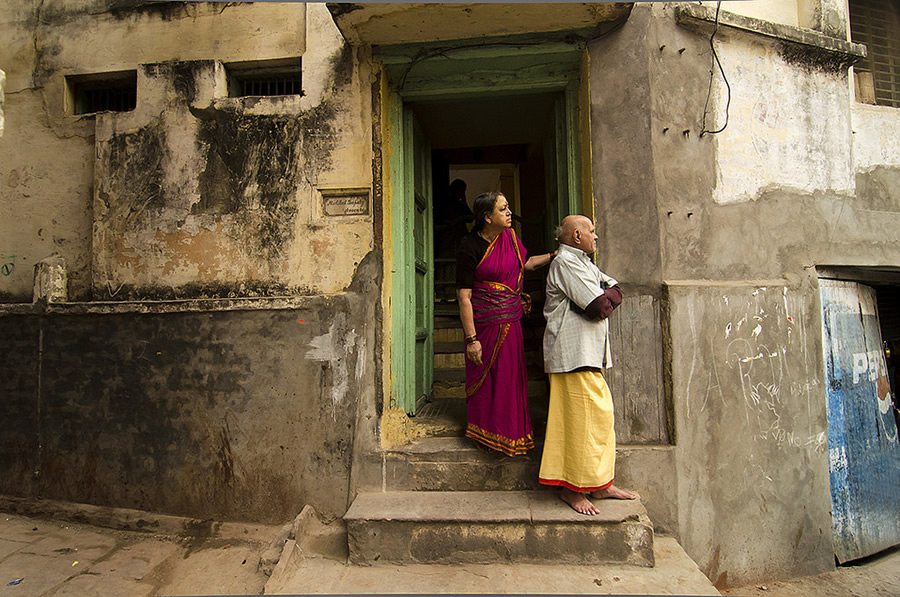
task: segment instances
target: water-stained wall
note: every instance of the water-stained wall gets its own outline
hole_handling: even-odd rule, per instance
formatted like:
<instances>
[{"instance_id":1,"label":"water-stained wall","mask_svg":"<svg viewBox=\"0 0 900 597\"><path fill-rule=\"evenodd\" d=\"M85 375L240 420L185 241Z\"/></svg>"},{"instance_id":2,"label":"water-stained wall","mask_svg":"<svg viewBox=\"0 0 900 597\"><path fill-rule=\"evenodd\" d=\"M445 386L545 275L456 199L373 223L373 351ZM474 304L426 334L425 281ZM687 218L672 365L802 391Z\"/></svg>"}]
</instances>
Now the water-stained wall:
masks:
<instances>
[{"instance_id":1,"label":"water-stained wall","mask_svg":"<svg viewBox=\"0 0 900 597\"><path fill-rule=\"evenodd\" d=\"M0 382L5 407L0 415L0 493L164 512L202 518L280 522L290 520L306 503L337 517L349 506L349 484L358 410L375 403L371 329L381 265L374 253L362 262L351 291L334 296L281 299L243 299L139 304L58 305L26 314L0 316L7 373Z\"/></svg>"},{"instance_id":2,"label":"water-stained wall","mask_svg":"<svg viewBox=\"0 0 900 597\"><path fill-rule=\"evenodd\" d=\"M12 43L0 52L0 63L9 64L7 134L0 148L0 202L8 213L0 225L0 256L11 256L13 273L0 278L0 296L9 301L29 301L32 265L55 252L67 260L70 299L183 298L198 296L257 296L340 291L349 285L353 269L373 246L371 216L371 187L369 84L354 51L343 41L323 4L287 4L95 2L89 10L80 4L53 0L18 4L1 26ZM134 111L73 115L72 78L128 70L137 72L137 104ZM262 68L288 60L302 65L302 94L270 97L230 98L228 78L234 67ZM336 215L328 211L322 190L353 189L361 207Z\"/></svg>"},{"instance_id":3,"label":"water-stained wall","mask_svg":"<svg viewBox=\"0 0 900 597\"><path fill-rule=\"evenodd\" d=\"M0 347L11 373L0 382L3 493L146 509L202 517L280 522L292 518L306 503L337 516L347 507L354 445L374 443L377 368L375 330L379 329L382 261L373 239L371 84L366 56L345 43L323 4L149 2L141 0L32 0L5 7L0 24L0 65L7 73L4 134L0 142ZM74 83L120 71L133 71L138 85L134 111L74 115ZM302 72L302 93L268 97L229 97L231 75L287 63ZM69 297L32 303L33 267L50 256L66 268Z\"/></svg>"}]
</instances>

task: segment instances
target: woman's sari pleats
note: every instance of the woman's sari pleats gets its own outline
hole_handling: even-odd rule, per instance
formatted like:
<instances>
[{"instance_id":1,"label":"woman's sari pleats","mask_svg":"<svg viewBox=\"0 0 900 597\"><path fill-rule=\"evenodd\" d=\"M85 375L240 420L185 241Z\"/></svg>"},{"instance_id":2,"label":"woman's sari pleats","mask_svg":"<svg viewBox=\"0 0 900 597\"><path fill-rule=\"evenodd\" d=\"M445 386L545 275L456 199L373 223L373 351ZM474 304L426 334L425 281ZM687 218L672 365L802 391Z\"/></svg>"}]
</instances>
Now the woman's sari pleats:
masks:
<instances>
[{"instance_id":1,"label":"woman's sari pleats","mask_svg":"<svg viewBox=\"0 0 900 597\"><path fill-rule=\"evenodd\" d=\"M523 313L521 294L526 252L513 231L508 228L493 241L477 268L472 300L477 335L482 347L482 366L466 361L467 414L468 420L466 435L477 442L511 456L523 454L534 445L527 401L527 378L521 320Z\"/></svg>"}]
</instances>

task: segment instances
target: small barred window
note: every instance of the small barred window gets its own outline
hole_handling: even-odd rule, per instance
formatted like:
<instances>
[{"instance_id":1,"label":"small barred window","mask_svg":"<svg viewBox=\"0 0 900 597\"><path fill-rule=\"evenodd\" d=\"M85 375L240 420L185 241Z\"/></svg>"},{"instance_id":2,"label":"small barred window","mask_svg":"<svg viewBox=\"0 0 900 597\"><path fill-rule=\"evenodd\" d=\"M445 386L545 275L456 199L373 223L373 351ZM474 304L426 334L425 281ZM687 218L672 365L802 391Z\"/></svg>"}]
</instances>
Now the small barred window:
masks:
<instances>
[{"instance_id":1,"label":"small barred window","mask_svg":"<svg viewBox=\"0 0 900 597\"><path fill-rule=\"evenodd\" d=\"M854 66L856 81L856 96L858 101L887 106L900 107L900 9L896 0L849 0L849 6L852 41L866 45L868 50L868 56Z\"/></svg>"},{"instance_id":2,"label":"small barred window","mask_svg":"<svg viewBox=\"0 0 900 597\"><path fill-rule=\"evenodd\" d=\"M76 115L89 114L106 111L124 112L134 110L136 106L137 90L137 71L70 76L66 78L70 100L71 112Z\"/></svg>"},{"instance_id":3,"label":"small barred window","mask_svg":"<svg viewBox=\"0 0 900 597\"><path fill-rule=\"evenodd\" d=\"M229 93L230 97L264 96L303 95L302 84L302 73L299 59L232 64L227 65L229 84Z\"/></svg>"}]
</instances>

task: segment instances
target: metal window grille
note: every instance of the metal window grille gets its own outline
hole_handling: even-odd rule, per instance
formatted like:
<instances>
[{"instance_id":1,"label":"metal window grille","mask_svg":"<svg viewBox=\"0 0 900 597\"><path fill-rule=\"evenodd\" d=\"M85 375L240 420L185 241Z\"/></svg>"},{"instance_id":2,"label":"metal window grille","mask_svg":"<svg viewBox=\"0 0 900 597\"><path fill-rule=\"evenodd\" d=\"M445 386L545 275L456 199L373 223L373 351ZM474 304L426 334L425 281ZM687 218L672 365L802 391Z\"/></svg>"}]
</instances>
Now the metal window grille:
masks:
<instances>
[{"instance_id":1,"label":"metal window grille","mask_svg":"<svg viewBox=\"0 0 900 597\"><path fill-rule=\"evenodd\" d=\"M250 74L245 75L239 74L235 75L239 96L267 96L290 95L302 95L301 76L299 71L278 73Z\"/></svg>"},{"instance_id":2,"label":"metal window grille","mask_svg":"<svg viewBox=\"0 0 900 597\"><path fill-rule=\"evenodd\" d=\"M900 11L896 0L850 0L849 6L852 41L867 45L868 57L853 67L855 72L870 73L874 88L874 100L876 104L896 107L900 107Z\"/></svg>"},{"instance_id":3,"label":"metal window grille","mask_svg":"<svg viewBox=\"0 0 900 597\"><path fill-rule=\"evenodd\" d=\"M76 115L87 114L105 111L114 111L121 112L134 110L136 106L137 87L136 82L136 73L132 73L131 76L124 77L118 76L109 79L93 78L82 80L75 79L72 83L73 111Z\"/></svg>"}]
</instances>

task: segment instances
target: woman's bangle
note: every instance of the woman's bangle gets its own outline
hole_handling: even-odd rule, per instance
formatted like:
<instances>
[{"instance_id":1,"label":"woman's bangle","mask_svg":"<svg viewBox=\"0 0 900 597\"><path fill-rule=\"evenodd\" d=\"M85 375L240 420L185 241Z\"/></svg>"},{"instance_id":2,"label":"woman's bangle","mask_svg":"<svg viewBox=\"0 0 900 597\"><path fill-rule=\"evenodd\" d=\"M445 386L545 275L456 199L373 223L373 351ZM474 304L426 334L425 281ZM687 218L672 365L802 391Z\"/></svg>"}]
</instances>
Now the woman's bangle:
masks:
<instances>
[{"instance_id":1,"label":"woman's bangle","mask_svg":"<svg viewBox=\"0 0 900 597\"><path fill-rule=\"evenodd\" d=\"M477 337L474 333L473 335L465 337L465 341L466 345L468 345L478 341Z\"/></svg>"}]
</instances>

